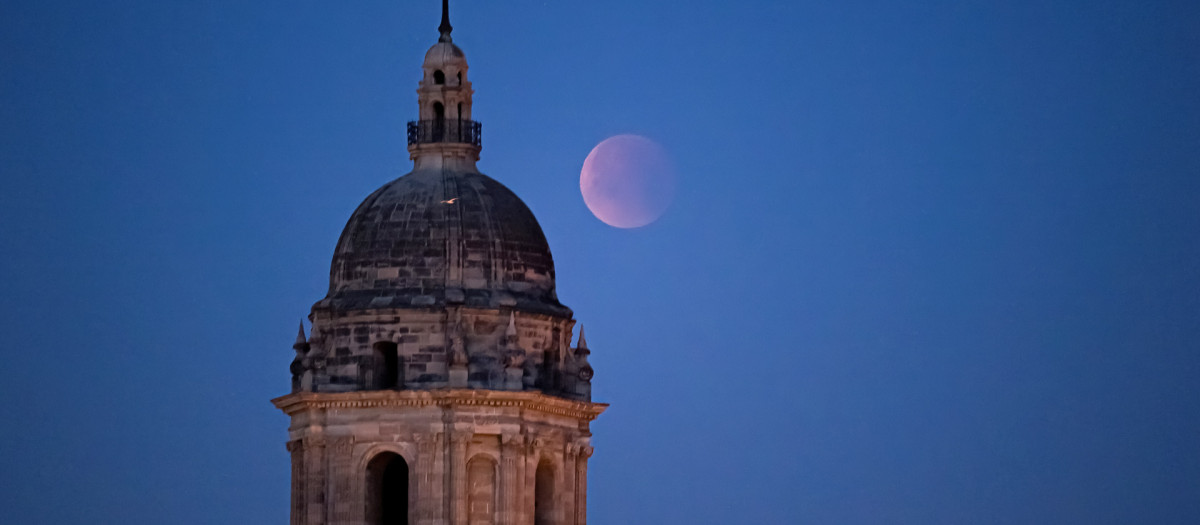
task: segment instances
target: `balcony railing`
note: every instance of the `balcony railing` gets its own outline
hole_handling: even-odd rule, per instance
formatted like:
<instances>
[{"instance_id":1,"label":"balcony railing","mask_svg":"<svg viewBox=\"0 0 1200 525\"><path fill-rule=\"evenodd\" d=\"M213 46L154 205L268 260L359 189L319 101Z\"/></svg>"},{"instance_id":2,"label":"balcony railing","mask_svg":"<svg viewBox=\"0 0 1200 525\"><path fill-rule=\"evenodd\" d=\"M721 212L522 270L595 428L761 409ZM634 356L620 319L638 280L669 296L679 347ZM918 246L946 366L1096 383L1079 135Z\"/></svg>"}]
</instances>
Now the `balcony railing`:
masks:
<instances>
[{"instance_id":1,"label":"balcony railing","mask_svg":"<svg viewBox=\"0 0 1200 525\"><path fill-rule=\"evenodd\" d=\"M407 127L407 140L409 145L432 143L464 143L476 146L481 146L481 124L475 121L467 120L431 120L409 121Z\"/></svg>"}]
</instances>

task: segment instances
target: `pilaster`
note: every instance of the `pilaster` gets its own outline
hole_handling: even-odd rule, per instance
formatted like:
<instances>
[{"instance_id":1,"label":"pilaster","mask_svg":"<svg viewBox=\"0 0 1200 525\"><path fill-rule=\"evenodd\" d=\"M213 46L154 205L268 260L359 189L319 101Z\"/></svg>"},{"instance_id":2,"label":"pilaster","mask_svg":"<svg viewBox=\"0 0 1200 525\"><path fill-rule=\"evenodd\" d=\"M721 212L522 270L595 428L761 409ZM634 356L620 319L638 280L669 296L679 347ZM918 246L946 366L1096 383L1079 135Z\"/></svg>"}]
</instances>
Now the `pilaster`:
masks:
<instances>
[{"instance_id":1,"label":"pilaster","mask_svg":"<svg viewBox=\"0 0 1200 525\"><path fill-rule=\"evenodd\" d=\"M305 482L303 441L297 439L287 442L286 447L290 455L292 476L290 525L306 525L304 508L305 496Z\"/></svg>"},{"instance_id":2,"label":"pilaster","mask_svg":"<svg viewBox=\"0 0 1200 525\"><path fill-rule=\"evenodd\" d=\"M417 466L417 484L415 488L417 496L417 507L416 511L417 525L441 525L445 523L444 516L443 496L445 491L443 484L443 462L439 461L442 457L442 433L434 434L416 434L414 438L417 444L418 451Z\"/></svg>"},{"instance_id":3,"label":"pilaster","mask_svg":"<svg viewBox=\"0 0 1200 525\"><path fill-rule=\"evenodd\" d=\"M593 447L583 444L580 448L575 461L575 493L576 503L575 510L574 525L586 525L587 474L587 462L593 452Z\"/></svg>"},{"instance_id":4,"label":"pilaster","mask_svg":"<svg viewBox=\"0 0 1200 525\"><path fill-rule=\"evenodd\" d=\"M572 443L567 443L563 448L563 459L561 471L562 481L560 485L561 489L559 496L561 525L574 525L576 513L576 461L579 449L579 445Z\"/></svg>"},{"instance_id":5,"label":"pilaster","mask_svg":"<svg viewBox=\"0 0 1200 525\"><path fill-rule=\"evenodd\" d=\"M326 490L327 484L325 451L326 445L323 435L318 434L304 439L305 473L305 525L326 525Z\"/></svg>"},{"instance_id":6,"label":"pilaster","mask_svg":"<svg viewBox=\"0 0 1200 525\"><path fill-rule=\"evenodd\" d=\"M499 488L498 521L499 525L517 525L525 523L521 511L521 497L523 493L522 487L524 475L523 467L524 453L524 448L523 436L519 434L502 434L501 439L501 455Z\"/></svg>"},{"instance_id":7,"label":"pilaster","mask_svg":"<svg viewBox=\"0 0 1200 525\"><path fill-rule=\"evenodd\" d=\"M354 442L353 436L346 436L329 440L326 449L329 462L330 478L334 487L330 487L333 497L329 504L331 508L331 525L347 525L352 523L356 509L363 506L355 504L362 500L355 492L358 485L352 463L352 454Z\"/></svg>"},{"instance_id":8,"label":"pilaster","mask_svg":"<svg viewBox=\"0 0 1200 525\"><path fill-rule=\"evenodd\" d=\"M455 432L450 435L450 490L449 494L450 520L451 525L467 525L468 509L468 492L466 458L468 445L473 435L466 432Z\"/></svg>"}]
</instances>

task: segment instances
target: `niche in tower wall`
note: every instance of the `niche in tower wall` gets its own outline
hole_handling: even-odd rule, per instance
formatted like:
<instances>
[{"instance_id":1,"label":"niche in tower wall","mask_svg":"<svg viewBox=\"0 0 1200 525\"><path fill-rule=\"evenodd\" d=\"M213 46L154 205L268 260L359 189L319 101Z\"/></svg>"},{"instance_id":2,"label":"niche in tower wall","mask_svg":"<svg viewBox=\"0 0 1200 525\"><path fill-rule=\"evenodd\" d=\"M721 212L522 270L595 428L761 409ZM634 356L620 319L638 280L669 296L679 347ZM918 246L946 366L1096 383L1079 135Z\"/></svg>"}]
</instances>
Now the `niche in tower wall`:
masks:
<instances>
[{"instance_id":1,"label":"niche in tower wall","mask_svg":"<svg viewBox=\"0 0 1200 525\"><path fill-rule=\"evenodd\" d=\"M468 463L468 525L494 525L497 506L497 463L487 456L477 456Z\"/></svg>"}]
</instances>

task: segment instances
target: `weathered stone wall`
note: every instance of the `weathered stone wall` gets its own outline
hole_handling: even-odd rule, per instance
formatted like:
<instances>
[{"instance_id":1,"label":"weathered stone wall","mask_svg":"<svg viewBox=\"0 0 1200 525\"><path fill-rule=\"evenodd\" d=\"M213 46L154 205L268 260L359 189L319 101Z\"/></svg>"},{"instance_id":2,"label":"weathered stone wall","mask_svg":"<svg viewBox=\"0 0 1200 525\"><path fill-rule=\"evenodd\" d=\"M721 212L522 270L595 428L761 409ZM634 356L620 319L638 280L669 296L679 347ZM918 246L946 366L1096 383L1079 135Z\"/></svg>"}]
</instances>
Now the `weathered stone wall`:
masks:
<instances>
[{"instance_id":1,"label":"weathered stone wall","mask_svg":"<svg viewBox=\"0 0 1200 525\"><path fill-rule=\"evenodd\" d=\"M359 310L346 313L329 311L314 311L312 333L298 360L298 379L294 384L296 391L325 392L346 392L391 388L416 390L446 388L466 388L517 391L533 390L570 399L590 400L591 369L587 362L587 353L571 347L574 320L553 316L511 311L457 307L442 309L393 309ZM395 386L381 384L380 378L386 375L387 360L379 349L380 343L395 345L399 374Z\"/></svg>"},{"instance_id":2,"label":"weathered stone wall","mask_svg":"<svg viewBox=\"0 0 1200 525\"><path fill-rule=\"evenodd\" d=\"M548 525L580 525L586 517L585 464L591 450L589 423L606 405L562 400L538 393L450 390L433 392L298 393L273 401L292 417L288 448L293 455L293 525L365 525L369 498L367 467L375 456L387 452L401 456L409 467L409 523L420 525L527 525L538 514L549 517ZM537 465L547 465L554 474L543 491L550 499L537 502Z\"/></svg>"}]
</instances>

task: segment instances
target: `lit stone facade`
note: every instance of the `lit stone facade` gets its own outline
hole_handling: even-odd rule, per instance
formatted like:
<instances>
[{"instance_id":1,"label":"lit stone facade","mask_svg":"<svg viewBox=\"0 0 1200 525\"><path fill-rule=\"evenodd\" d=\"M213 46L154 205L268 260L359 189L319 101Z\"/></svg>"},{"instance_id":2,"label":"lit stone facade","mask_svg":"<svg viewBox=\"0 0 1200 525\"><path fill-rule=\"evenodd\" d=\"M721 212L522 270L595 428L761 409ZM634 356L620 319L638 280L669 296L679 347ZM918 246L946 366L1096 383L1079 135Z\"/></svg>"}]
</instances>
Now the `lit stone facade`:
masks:
<instances>
[{"instance_id":1,"label":"lit stone facade","mask_svg":"<svg viewBox=\"0 0 1200 525\"><path fill-rule=\"evenodd\" d=\"M292 525L581 525L586 523L586 471L591 451L590 424L607 406L591 402L592 369L582 331L573 347L574 314L556 298L553 262L543 234L531 212L509 189L475 169L481 147L480 124L470 121L471 95L465 56L452 42L444 1L441 37L426 55L418 92L419 120L409 124L408 140L415 170L372 193L352 215L334 252L328 295L312 307L310 335L301 328L292 365L292 393L272 401L291 418L288 447L292 460Z\"/></svg>"},{"instance_id":2,"label":"lit stone facade","mask_svg":"<svg viewBox=\"0 0 1200 525\"><path fill-rule=\"evenodd\" d=\"M277 405L292 417L291 440L287 443L292 460L292 525L379 523L380 497L406 497L407 523L420 525L451 524L586 524L587 461L592 452L588 423L603 410L603 405L566 400L536 392L513 392L461 389L418 391L376 391L333 394L299 393L275 400ZM407 466L407 494L384 494L374 487L368 464L385 452L400 456Z\"/></svg>"}]
</instances>

